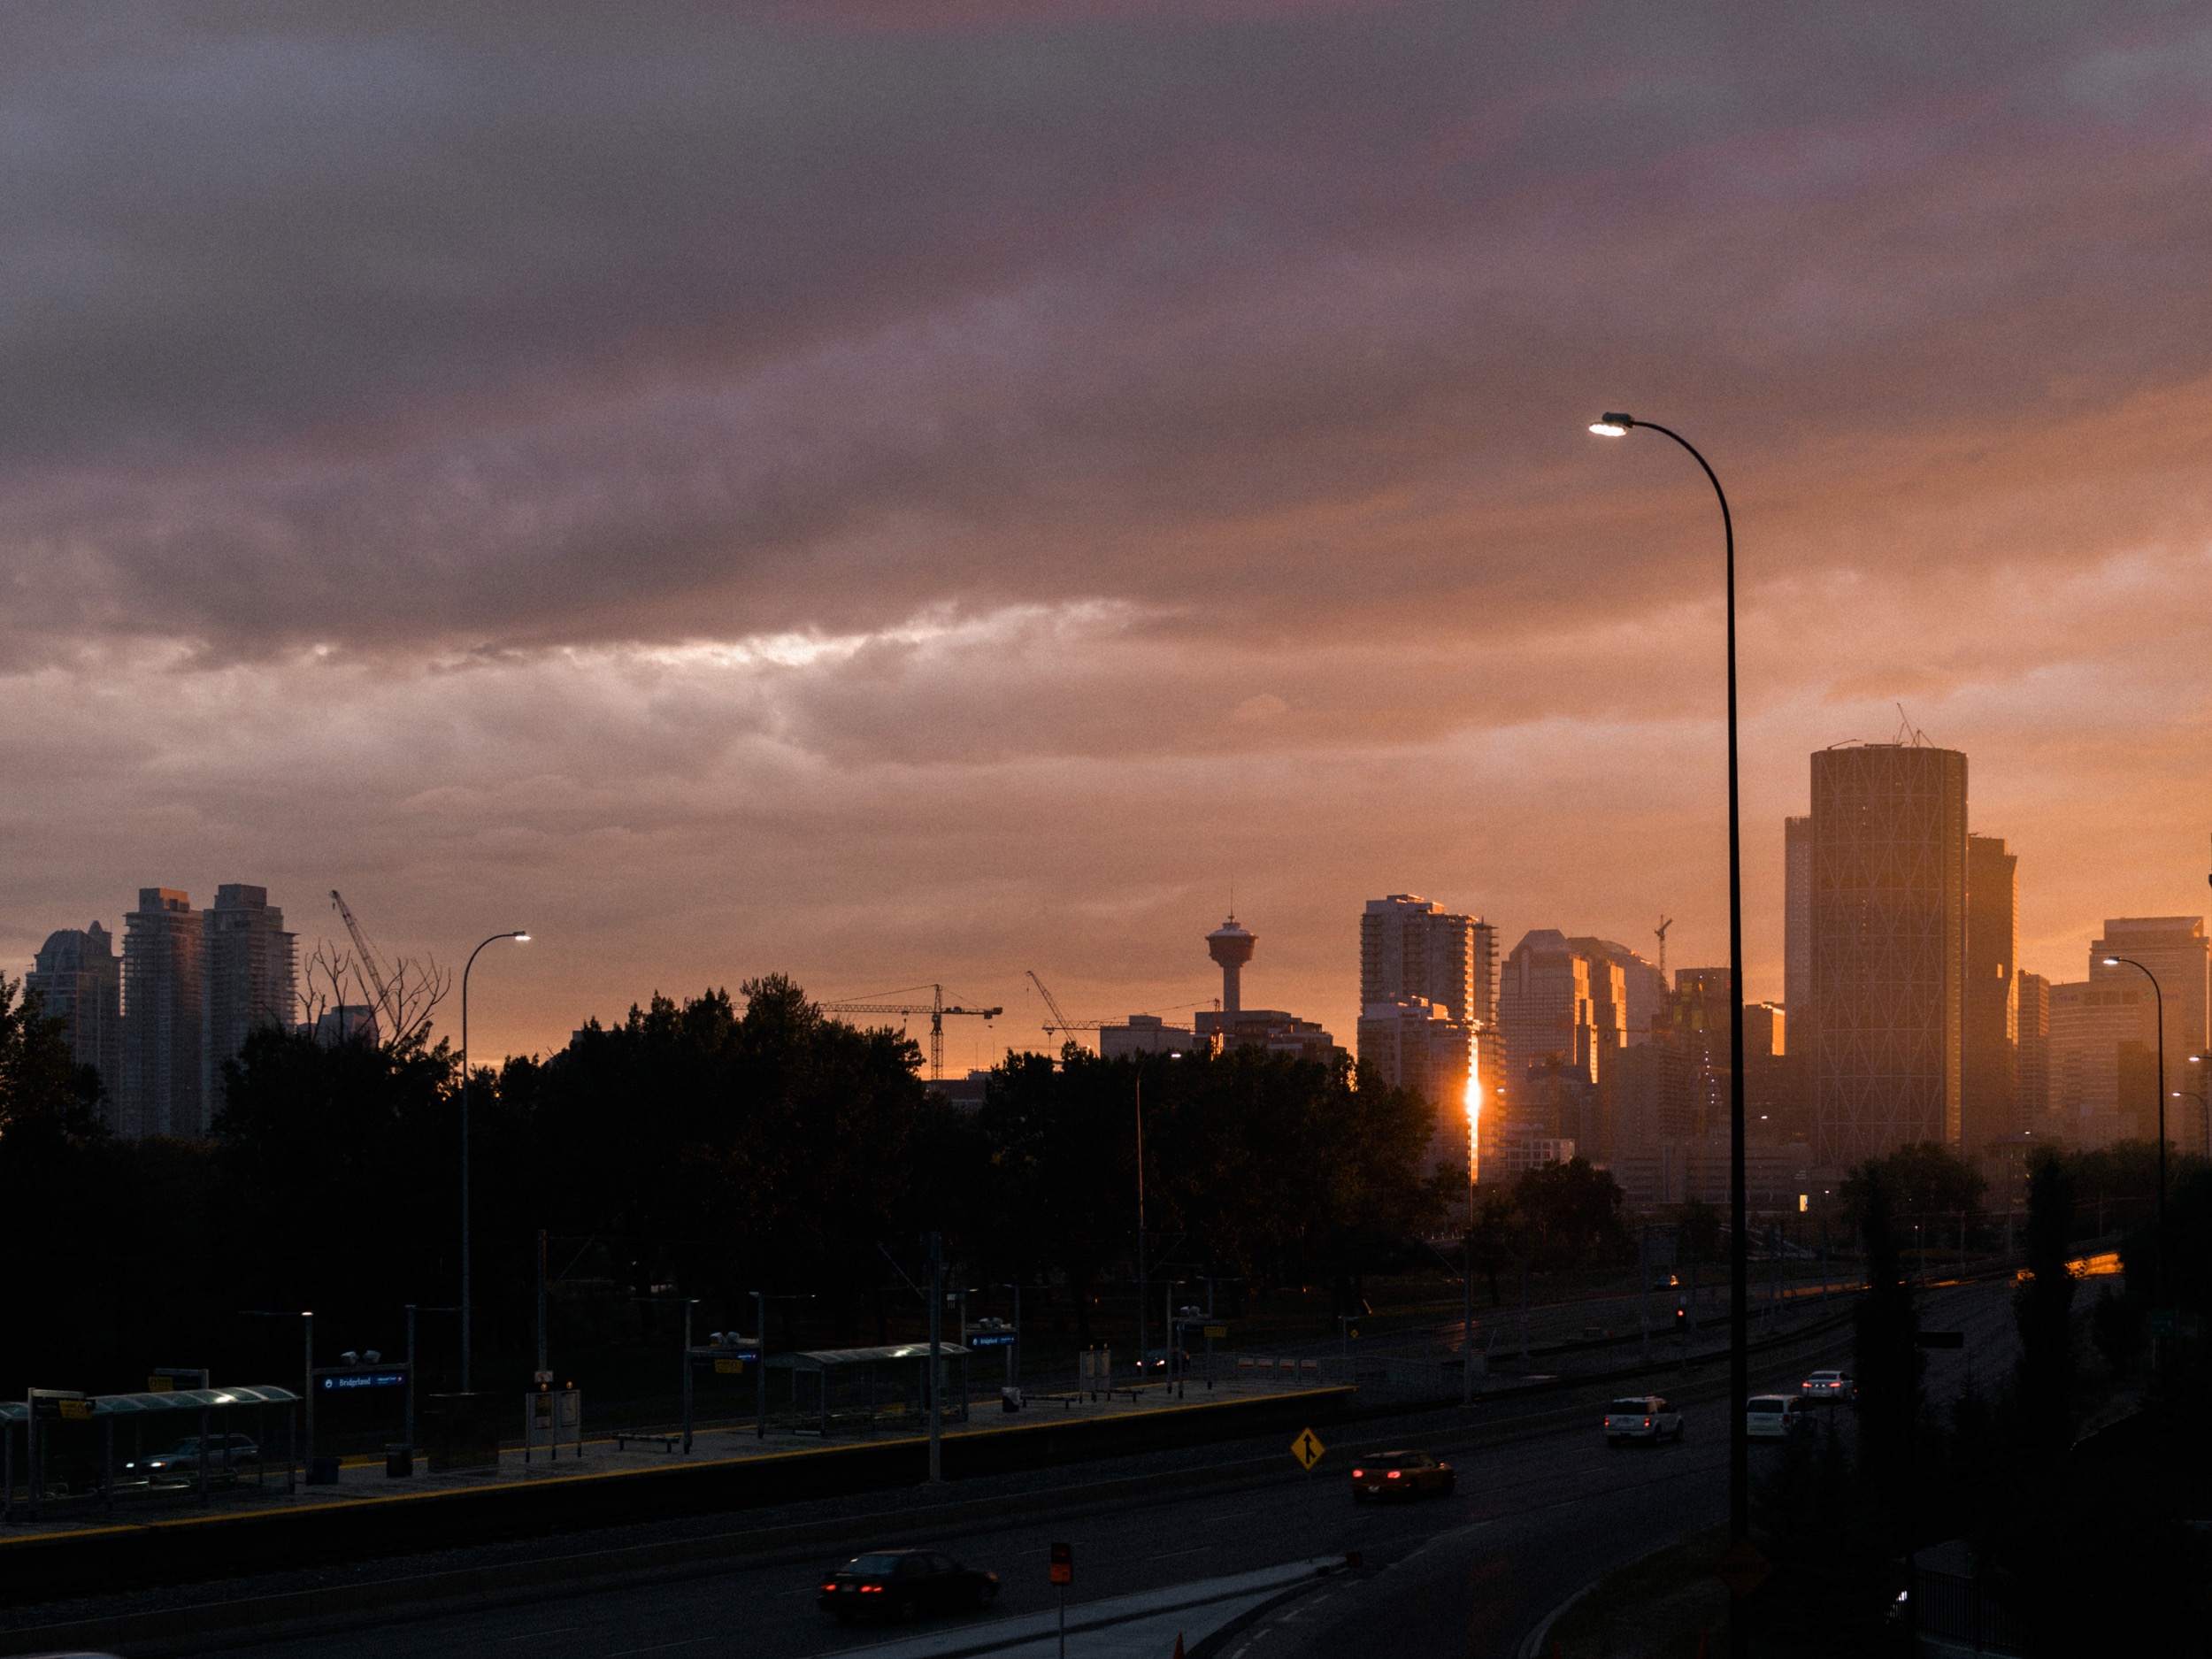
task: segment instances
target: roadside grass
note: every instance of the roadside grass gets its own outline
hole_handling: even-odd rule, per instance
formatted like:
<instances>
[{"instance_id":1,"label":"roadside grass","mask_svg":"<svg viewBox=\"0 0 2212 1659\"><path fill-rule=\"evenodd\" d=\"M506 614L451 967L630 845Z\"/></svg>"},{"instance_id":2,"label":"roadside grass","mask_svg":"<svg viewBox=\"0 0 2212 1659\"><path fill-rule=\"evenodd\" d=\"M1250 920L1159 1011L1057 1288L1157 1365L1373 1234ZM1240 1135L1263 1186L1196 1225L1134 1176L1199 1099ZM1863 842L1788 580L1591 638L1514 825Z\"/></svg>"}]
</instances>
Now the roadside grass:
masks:
<instances>
[{"instance_id":1,"label":"roadside grass","mask_svg":"<svg viewBox=\"0 0 2212 1659\"><path fill-rule=\"evenodd\" d=\"M1555 1624L1543 1647L1546 1659L1696 1659L1701 1637L1710 1632L1711 1652L1722 1652L1729 1594L1714 1572L1727 1544L1726 1527L1718 1525L1626 1565L1604 1577Z\"/></svg>"}]
</instances>

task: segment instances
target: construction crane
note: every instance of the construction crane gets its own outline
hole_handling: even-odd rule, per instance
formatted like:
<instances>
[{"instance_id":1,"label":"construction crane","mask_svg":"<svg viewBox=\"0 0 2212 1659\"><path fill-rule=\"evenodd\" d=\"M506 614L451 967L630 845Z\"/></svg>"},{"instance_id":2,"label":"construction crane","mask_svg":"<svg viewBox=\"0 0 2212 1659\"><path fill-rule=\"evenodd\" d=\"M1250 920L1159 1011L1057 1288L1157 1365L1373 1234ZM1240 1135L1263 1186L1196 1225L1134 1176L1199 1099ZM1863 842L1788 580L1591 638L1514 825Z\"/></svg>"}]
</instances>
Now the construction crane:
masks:
<instances>
[{"instance_id":1,"label":"construction crane","mask_svg":"<svg viewBox=\"0 0 2212 1659\"><path fill-rule=\"evenodd\" d=\"M1674 920L1663 913L1655 932L1658 944L1658 959L1657 967L1663 989L1666 972L1666 935Z\"/></svg>"},{"instance_id":2,"label":"construction crane","mask_svg":"<svg viewBox=\"0 0 2212 1659\"><path fill-rule=\"evenodd\" d=\"M942 1067L943 1019L948 1016L979 1018L988 1022L1004 1012L1002 1007L972 1008L945 1003L941 985L933 985L933 1004L907 1004L883 1002L842 1002L820 1004L823 1012L895 1014L904 1018L927 1014L931 1017L930 1072L932 1081L941 1081Z\"/></svg>"},{"instance_id":3,"label":"construction crane","mask_svg":"<svg viewBox=\"0 0 2212 1659\"><path fill-rule=\"evenodd\" d=\"M332 889L330 895L359 956L364 972L373 985L378 999L378 1011L387 1022L388 1028L396 1038L400 1024L399 1012L392 991L362 928L337 890Z\"/></svg>"},{"instance_id":4,"label":"construction crane","mask_svg":"<svg viewBox=\"0 0 2212 1659\"><path fill-rule=\"evenodd\" d=\"M1072 1021L1067 1018L1054 995L1033 970L1025 971L1048 1009L1052 1018L1042 1027L1048 1039L1057 1033L1082 1030L1099 1031L1106 1022L1099 1021Z\"/></svg>"}]
</instances>

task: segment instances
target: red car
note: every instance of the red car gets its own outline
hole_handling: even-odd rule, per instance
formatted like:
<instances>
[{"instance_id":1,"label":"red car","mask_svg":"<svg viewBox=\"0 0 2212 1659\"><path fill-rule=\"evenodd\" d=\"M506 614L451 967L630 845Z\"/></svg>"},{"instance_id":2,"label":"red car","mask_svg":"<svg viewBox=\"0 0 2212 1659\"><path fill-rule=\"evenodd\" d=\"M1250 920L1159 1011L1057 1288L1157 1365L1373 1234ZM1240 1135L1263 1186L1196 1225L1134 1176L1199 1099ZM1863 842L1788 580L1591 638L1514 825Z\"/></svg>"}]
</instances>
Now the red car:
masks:
<instances>
[{"instance_id":1,"label":"red car","mask_svg":"<svg viewBox=\"0 0 2212 1659\"><path fill-rule=\"evenodd\" d=\"M1355 1502L1413 1499L1423 1496L1449 1496L1455 1487L1455 1475L1451 1466L1425 1453L1409 1450L1386 1452L1363 1460L1350 1471Z\"/></svg>"}]
</instances>

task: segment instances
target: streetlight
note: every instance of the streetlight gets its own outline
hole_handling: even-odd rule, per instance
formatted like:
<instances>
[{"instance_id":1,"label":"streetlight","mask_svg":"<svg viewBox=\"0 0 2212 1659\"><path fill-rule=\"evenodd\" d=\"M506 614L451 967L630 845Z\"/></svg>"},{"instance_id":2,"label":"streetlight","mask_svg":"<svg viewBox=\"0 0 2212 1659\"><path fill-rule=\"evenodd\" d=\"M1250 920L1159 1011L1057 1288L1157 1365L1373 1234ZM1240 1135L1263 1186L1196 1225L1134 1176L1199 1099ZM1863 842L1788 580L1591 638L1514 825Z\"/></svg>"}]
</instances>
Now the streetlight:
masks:
<instances>
[{"instance_id":1,"label":"streetlight","mask_svg":"<svg viewBox=\"0 0 2212 1659\"><path fill-rule=\"evenodd\" d=\"M2162 1252L2164 1247L2166 1229L2166 1102L2167 1094L2162 1030L2162 988L2154 972L2138 960L2108 955L2101 959L2103 966L2129 965L2144 973L2154 987L2156 1018L2159 1095L2158 1110L2158 1181L2156 1218Z\"/></svg>"},{"instance_id":2,"label":"streetlight","mask_svg":"<svg viewBox=\"0 0 2212 1659\"><path fill-rule=\"evenodd\" d=\"M1138 1349L1135 1366L1141 1379L1146 1372L1147 1358L1148 1276L1148 1271L1141 1087L1146 1060L1154 1056L1148 1052L1136 1059L1134 1085L1138 1305ZM1167 1051L1165 1057L1171 1060L1182 1058L1181 1051Z\"/></svg>"},{"instance_id":3,"label":"streetlight","mask_svg":"<svg viewBox=\"0 0 2212 1659\"><path fill-rule=\"evenodd\" d=\"M1748 1443L1743 1403L1748 1394L1747 1233L1745 1146L1746 1116L1743 1039L1743 966L1739 764L1735 575L1732 518L1721 481L1701 452L1678 432L1622 412L1609 411L1588 427L1596 435L1618 438L1640 426L1673 440L1695 460L1716 491L1723 518L1724 541L1727 773L1729 823L1730 942L1732 996L1731 1111L1731 1291L1730 1522L1732 1549L1744 1546L1749 1536ZM1748 1627L1739 1609L1730 1621L1731 1650L1740 1657L1748 1651Z\"/></svg>"},{"instance_id":4,"label":"streetlight","mask_svg":"<svg viewBox=\"0 0 2212 1659\"><path fill-rule=\"evenodd\" d=\"M471 1256L470 1103L469 1039L468 1035L469 975L478 954L489 944L503 940L528 942L531 935L526 931L513 930L490 935L471 952L464 969L462 996L461 1204L461 1276L460 1296L461 1351L461 1393L472 1393L472 1334Z\"/></svg>"}]
</instances>

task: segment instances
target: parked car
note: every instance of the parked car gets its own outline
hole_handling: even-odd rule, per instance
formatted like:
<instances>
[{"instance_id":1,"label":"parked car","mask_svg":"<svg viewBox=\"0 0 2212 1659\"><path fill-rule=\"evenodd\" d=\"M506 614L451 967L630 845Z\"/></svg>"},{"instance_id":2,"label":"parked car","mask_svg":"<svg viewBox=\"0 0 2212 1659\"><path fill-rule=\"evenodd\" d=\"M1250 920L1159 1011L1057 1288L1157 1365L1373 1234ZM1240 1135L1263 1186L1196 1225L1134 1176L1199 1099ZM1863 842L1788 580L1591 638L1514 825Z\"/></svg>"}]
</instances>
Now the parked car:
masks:
<instances>
[{"instance_id":1,"label":"parked car","mask_svg":"<svg viewBox=\"0 0 2212 1659\"><path fill-rule=\"evenodd\" d=\"M1654 1395L1619 1398L1609 1402L1604 1421L1604 1432L1609 1445L1617 1446L1634 1439L1656 1443L1670 1437L1678 1441L1684 1431L1681 1413L1663 1397Z\"/></svg>"},{"instance_id":2,"label":"parked car","mask_svg":"<svg viewBox=\"0 0 2212 1659\"><path fill-rule=\"evenodd\" d=\"M185 1438L167 1449L126 1462L120 1471L124 1478L153 1481L197 1479L201 1466L201 1436ZM208 1435L206 1465L210 1479L234 1478L240 1468L259 1463L261 1455L255 1440L243 1433Z\"/></svg>"},{"instance_id":3,"label":"parked car","mask_svg":"<svg viewBox=\"0 0 2212 1659\"><path fill-rule=\"evenodd\" d=\"M1362 1460L1351 1471L1352 1493L1356 1502L1401 1499L1409 1501L1422 1496L1449 1496L1455 1488L1455 1474L1451 1465L1420 1451L1403 1450L1381 1453Z\"/></svg>"},{"instance_id":4,"label":"parked car","mask_svg":"<svg viewBox=\"0 0 2212 1659\"><path fill-rule=\"evenodd\" d=\"M1855 1385L1850 1374L1838 1370L1819 1370L1813 1372L1800 1386L1800 1396L1814 1400L1841 1400L1848 1402L1855 1401L1856 1393Z\"/></svg>"},{"instance_id":5,"label":"parked car","mask_svg":"<svg viewBox=\"0 0 2212 1659\"><path fill-rule=\"evenodd\" d=\"M845 1624L865 1618L909 1620L926 1613L977 1609L989 1605L999 1591L997 1574L967 1568L940 1553L920 1548L861 1554L824 1576L817 1605Z\"/></svg>"},{"instance_id":6,"label":"parked car","mask_svg":"<svg viewBox=\"0 0 2212 1659\"><path fill-rule=\"evenodd\" d=\"M1191 1368L1191 1356L1187 1349L1156 1348L1147 1351L1143 1357L1141 1368L1145 1373L1187 1374Z\"/></svg>"},{"instance_id":7,"label":"parked car","mask_svg":"<svg viewBox=\"0 0 2212 1659\"><path fill-rule=\"evenodd\" d=\"M1746 1404L1746 1432L1749 1438L1785 1439L1813 1426L1813 1403L1801 1394L1754 1396Z\"/></svg>"}]
</instances>

